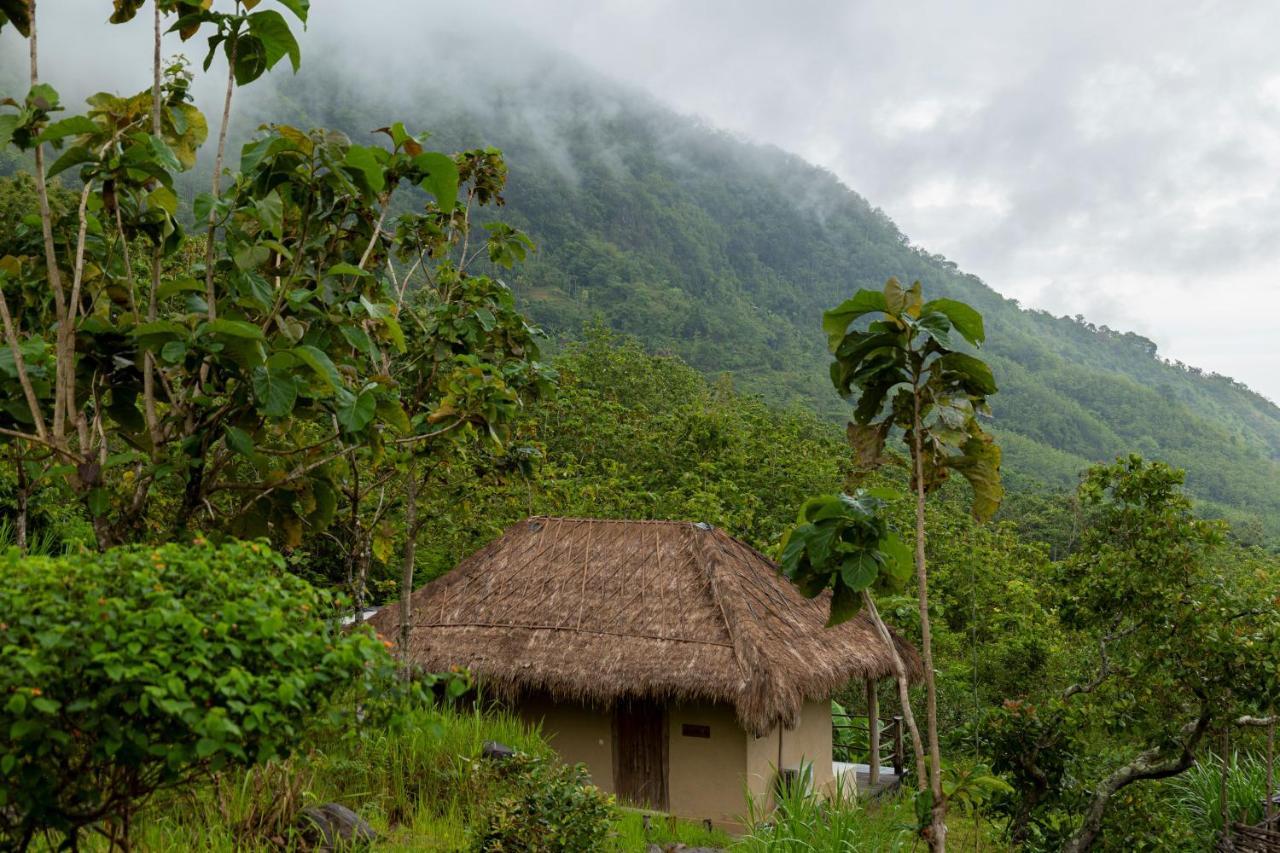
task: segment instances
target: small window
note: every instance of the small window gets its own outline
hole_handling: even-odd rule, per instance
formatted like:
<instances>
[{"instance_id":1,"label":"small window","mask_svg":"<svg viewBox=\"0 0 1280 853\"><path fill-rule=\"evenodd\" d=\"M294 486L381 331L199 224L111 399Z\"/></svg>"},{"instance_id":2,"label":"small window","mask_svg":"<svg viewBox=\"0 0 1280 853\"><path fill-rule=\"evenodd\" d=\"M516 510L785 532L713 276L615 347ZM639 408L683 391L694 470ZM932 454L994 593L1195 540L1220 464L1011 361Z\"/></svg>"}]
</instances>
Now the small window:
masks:
<instances>
[{"instance_id":1,"label":"small window","mask_svg":"<svg viewBox=\"0 0 1280 853\"><path fill-rule=\"evenodd\" d=\"M686 723L682 725L682 735L686 737L705 738L710 738L711 734L710 725L692 724Z\"/></svg>"}]
</instances>

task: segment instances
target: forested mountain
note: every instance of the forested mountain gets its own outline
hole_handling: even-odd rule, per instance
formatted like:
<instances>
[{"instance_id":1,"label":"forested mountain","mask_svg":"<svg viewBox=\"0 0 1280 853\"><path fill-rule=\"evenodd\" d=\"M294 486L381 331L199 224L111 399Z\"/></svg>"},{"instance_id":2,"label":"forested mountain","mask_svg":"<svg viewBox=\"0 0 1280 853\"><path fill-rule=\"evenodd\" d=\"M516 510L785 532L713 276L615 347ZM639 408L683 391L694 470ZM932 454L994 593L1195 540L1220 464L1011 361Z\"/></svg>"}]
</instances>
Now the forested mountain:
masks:
<instances>
[{"instance_id":1,"label":"forested mountain","mask_svg":"<svg viewBox=\"0 0 1280 853\"><path fill-rule=\"evenodd\" d=\"M276 73L238 107L241 139L267 118L345 129L356 140L397 119L434 134L433 145L446 149L492 145L504 150L511 171L504 218L529 232L540 249L512 281L531 316L556 335L575 336L594 318L638 337L655 351L675 353L708 374L731 372L738 385L775 402L809 404L831 418L843 417L844 405L830 389L820 314L861 287L880 287L888 276L923 281L927 293L967 300L986 315L989 359L1001 388L994 400L995 430L1004 446L1006 478L1014 489L1071 486L1085 465L1132 449L1187 469L1189 487L1208 512L1227 516L1245 540L1280 539L1280 408L1236 381L1162 360L1151 341L1136 335L1024 308L946 259L914 245L885 214L829 173L785 152L744 141L668 110L651 99L544 55L485 69L459 51L420 60L441 73L396 74L393 86L376 83L369 74L315 62L298 78Z\"/></svg>"}]
</instances>

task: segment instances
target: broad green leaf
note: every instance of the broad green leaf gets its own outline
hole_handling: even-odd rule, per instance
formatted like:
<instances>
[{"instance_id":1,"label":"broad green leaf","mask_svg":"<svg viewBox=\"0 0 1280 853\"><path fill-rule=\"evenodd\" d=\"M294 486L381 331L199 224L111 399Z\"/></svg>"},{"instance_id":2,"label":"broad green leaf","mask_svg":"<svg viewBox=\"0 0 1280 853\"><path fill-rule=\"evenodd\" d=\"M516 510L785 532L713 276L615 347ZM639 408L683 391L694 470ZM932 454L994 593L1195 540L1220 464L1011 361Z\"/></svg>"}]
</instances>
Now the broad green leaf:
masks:
<instances>
[{"instance_id":1,"label":"broad green leaf","mask_svg":"<svg viewBox=\"0 0 1280 853\"><path fill-rule=\"evenodd\" d=\"M990 519L998 509L1003 499L1004 491L1000 476L1001 451L992 438L975 426L974 432L961 448L961 455L947 458L944 464L960 473L969 483L973 492L971 512L976 520L984 522Z\"/></svg>"},{"instance_id":2,"label":"broad green leaf","mask_svg":"<svg viewBox=\"0 0 1280 853\"><path fill-rule=\"evenodd\" d=\"M949 299L936 299L924 304L921 310L922 317L933 311L946 315L953 328L972 344L979 345L985 341L985 334L983 320L980 313L965 303Z\"/></svg>"},{"instance_id":3,"label":"broad green leaf","mask_svg":"<svg viewBox=\"0 0 1280 853\"><path fill-rule=\"evenodd\" d=\"M356 395L345 389L338 389L335 412L339 425L347 432L355 433L360 431L371 422L376 412L376 398L373 392L367 389Z\"/></svg>"},{"instance_id":4,"label":"broad green leaf","mask_svg":"<svg viewBox=\"0 0 1280 853\"><path fill-rule=\"evenodd\" d=\"M966 381L967 391L972 394L983 396L995 394L997 389L990 367L982 360L964 353L952 352L941 357L933 364L932 371L942 370L961 375Z\"/></svg>"},{"instance_id":5,"label":"broad green leaf","mask_svg":"<svg viewBox=\"0 0 1280 853\"><path fill-rule=\"evenodd\" d=\"M19 117L13 114L7 114L5 115L0 115L0 150L6 147L11 140L13 132L18 125Z\"/></svg>"},{"instance_id":6,"label":"broad green leaf","mask_svg":"<svg viewBox=\"0 0 1280 853\"><path fill-rule=\"evenodd\" d=\"M19 33L25 38L30 37L31 21L31 0L0 0L0 26L6 21L12 24Z\"/></svg>"},{"instance_id":7,"label":"broad green leaf","mask_svg":"<svg viewBox=\"0 0 1280 853\"><path fill-rule=\"evenodd\" d=\"M907 543L895 533L889 532L880 543L880 551L884 561L879 574L879 587L885 592L900 592L910 580L914 568L913 553Z\"/></svg>"},{"instance_id":8,"label":"broad green leaf","mask_svg":"<svg viewBox=\"0 0 1280 853\"><path fill-rule=\"evenodd\" d=\"M138 11L144 4L146 0L113 0L114 10L113 14L109 18L110 23L117 24L126 23L134 18Z\"/></svg>"},{"instance_id":9,"label":"broad green leaf","mask_svg":"<svg viewBox=\"0 0 1280 853\"><path fill-rule=\"evenodd\" d=\"M86 116L77 115L49 124L37 138L37 143L57 143L69 136L90 135L100 132L101 128Z\"/></svg>"},{"instance_id":10,"label":"broad green leaf","mask_svg":"<svg viewBox=\"0 0 1280 853\"><path fill-rule=\"evenodd\" d=\"M410 421L406 412L399 402L388 398L377 399L376 411L377 417L399 434L406 435L411 431Z\"/></svg>"},{"instance_id":11,"label":"broad green leaf","mask_svg":"<svg viewBox=\"0 0 1280 853\"><path fill-rule=\"evenodd\" d=\"M163 282L157 290L157 299L164 299L183 292L191 292L204 293L206 284L193 278L187 277Z\"/></svg>"},{"instance_id":12,"label":"broad green leaf","mask_svg":"<svg viewBox=\"0 0 1280 853\"><path fill-rule=\"evenodd\" d=\"M862 604L861 594L849 588L842 581L837 580L832 594L829 617L825 627L833 627L852 619L860 611Z\"/></svg>"},{"instance_id":13,"label":"broad green leaf","mask_svg":"<svg viewBox=\"0 0 1280 853\"><path fill-rule=\"evenodd\" d=\"M132 330L132 336L146 347L160 346L162 341L167 341L177 338L185 338L187 334L187 328L175 322L165 320L157 320L140 324Z\"/></svg>"},{"instance_id":14,"label":"broad green leaf","mask_svg":"<svg viewBox=\"0 0 1280 853\"><path fill-rule=\"evenodd\" d=\"M255 446L251 436L245 431L233 426L226 426L225 431L225 438L227 446L232 450L249 459L254 459L256 455Z\"/></svg>"},{"instance_id":15,"label":"broad green leaf","mask_svg":"<svg viewBox=\"0 0 1280 853\"><path fill-rule=\"evenodd\" d=\"M854 452L854 463L857 468L864 470L872 470L884 462L884 451L886 439L892 426L892 420L887 419L876 425L861 424L851 421L846 428L847 439Z\"/></svg>"},{"instance_id":16,"label":"broad green leaf","mask_svg":"<svg viewBox=\"0 0 1280 853\"><path fill-rule=\"evenodd\" d=\"M300 50L297 42L283 16L272 9L253 13L248 16L249 31L261 41L265 51L267 69L272 68L285 56L289 57L293 70L296 74L300 66Z\"/></svg>"},{"instance_id":17,"label":"broad green leaf","mask_svg":"<svg viewBox=\"0 0 1280 853\"><path fill-rule=\"evenodd\" d=\"M166 362L172 364L176 364L180 362L185 358L187 350L185 343L176 340L167 342L161 349L161 358Z\"/></svg>"},{"instance_id":18,"label":"broad green leaf","mask_svg":"<svg viewBox=\"0 0 1280 853\"><path fill-rule=\"evenodd\" d=\"M252 383L255 397L258 401L260 410L264 416L276 418L287 417L293 410L297 396L296 382L292 374L267 367L256 367L252 374Z\"/></svg>"},{"instance_id":19,"label":"broad green leaf","mask_svg":"<svg viewBox=\"0 0 1280 853\"><path fill-rule=\"evenodd\" d=\"M352 145L344 157L344 164L353 169L363 177L366 184L374 193L381 193L385 187L385 175L375 150L384 153L383 149L377 149L367 146Z\"/></svg>"},{"instance_id":20,"label":"broad green leaf","mask_svg":"<svg viewBox=\"0 0 1280 853\"><path fill-rule=\"evenodd\" d=\"M366 277L372 275L367 271L362 269L356 265L345 262L341 262L331 266L326 270L325 275L330 276L352 275Z\"/></svg>"},{"instance_id":21,"label":"broad green leaf","mask_svg":"<svg viewBox=\"0 0 1280 853\"><path fill-rule=\"evenodd\" d=\"M242 321L219 318L208 322L205 326L207 332L231 337L261 341L266 339L260 328L254 324Z\"/></svg>"},{"instance_id":22,"label":"broad green leaf","mask_svg":"<svg viewBox=\"0 0 1280 853\"><path fill-rule=\"evenodd\" d=\"M381 318L382 326L387 338L389 338L398 353L403 353L406 351L406 340L402 329L398 321L393 316L388 316Z\"/></svg>"},{"instance_id":23,"label":"broad green leaf","mask_svg":"<svg viewBox=\"0 0 1280 853\"><path fill-rule=\"evenodd\" d=\"M414 158L414 164L427 174L419 184L423 189L433 194L439 206L445 210L451 209L456 202L459 182L459 174L457 166L453 159L439 152L424 152Z\"/></svg>"},{"instance_id":24,"label":"broad green leaf","mask_svg":"<svg viewBox=\"0 0 1280 853\"><path fill-rule=\"evenodd\" d=\"M879 572L879 567L874 557L864 552L852 556L843 561L840 568L840 576L844 584L855 592L859 592L871 586L875 581Z\"/></svg>"},{"instance_id":25,"label":"broad green leaf","mask_svg":"<svg viewBox=\"0 0 1280 853\"><path fill-rule=\"evenodd\" d=\"M827 334L830 350L834 352L844 337L850 324L860 317L872 312L882 312L886 310L885 297L883 293L869 290L860 290L851 298L835 308L823 313L823 330Z\"/></svg>"},{"instance_id":26,"label":"broad green leaf","mask_svg":"<svg viewBox=\"0 0 1280 853\"><path fill-rule=\"evenodd\" d=\"M344 338L353 348L372 359L377 357L377 348L367 333L358 326L349 323L341 326L340 331Z\"/></svg>"},{"instance_id":27,"label":"broad green leaf","mask_svg":"<svg viewBox=\"0 0 1280 853\"><path fill-rule=\"evenodd\" d=\"M307 20L310 7L310 0L276 0L283 6L290 10L299 20L305 24Z\"/></svg>"},{"instance_id":28,"label":"broad green leaf","mask_svg":"<svg viewBox=\"0 0 1280 853\"><path fill-rule=\"evenodd\" d=\"M291 350L301 361L312 369L314 373L328 385L333 390L343 390L343 383L339 374L332 361L326 353L311 345L299 345Z\"/></svg>"},{"instance_id":29,"label":"broad green leaf","mask_svg":"<svg viewBox=\"0 0 1280 853\"><path fill-rule=\"evenodd\" d=\"M49 168L46 177L51 178L73 167L87 163L97 162L98 158L93 152L83 146L74 146L67 149Z\"/></svg>"},{"instance_id":30,"label":"broad green leaf","mask_svg":"<svg viewBox=\"0 0 1280 853\"><path fill-rule=\"evenodd\" d=\"M237 39L235 54L234 77L237 86L245 86L262 76L268 68L266 47L256 35L240 35ZM226 45L227 56L231 57L231 41L227 40Z\"/></svg>"},{"instance_id":31,"label":"broad green leaf","mask_svg":"<svg viewBox=\"0 0 1280 853\"><path fill-rule=\"evenodd\" d=\"M919 281L914 282L909 289L903 289L901 285L896 278L890 278L886 283L884 290L886 308L886 312L896 317L905 314L910 317L919 317L921 312L921 285Z\"/></svg>"},{"instance_id":32,"label":"broad green leaf","mask_svg":"<svg viewBox=\"0 0 1280 853\"><path fill-rule=\"evenodd\" d=\"M148 203L153 206L162 209L171 216L176 216L178 204L178 199L175 193L170 189L163 185L159 185L151 192L147 196Z\"/></svg>"}]
</instances>

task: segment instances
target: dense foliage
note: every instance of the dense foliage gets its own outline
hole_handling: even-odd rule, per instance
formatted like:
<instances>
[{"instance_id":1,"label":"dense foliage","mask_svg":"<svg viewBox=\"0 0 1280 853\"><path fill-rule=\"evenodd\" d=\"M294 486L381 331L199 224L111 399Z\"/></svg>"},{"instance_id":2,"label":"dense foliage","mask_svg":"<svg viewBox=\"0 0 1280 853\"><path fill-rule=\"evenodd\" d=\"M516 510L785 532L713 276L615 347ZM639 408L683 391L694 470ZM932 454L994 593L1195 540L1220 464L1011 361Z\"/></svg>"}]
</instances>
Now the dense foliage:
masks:
<instances>
[{"instance_id":1,"label":"dense foliage","mask_svg":"<svg viewBox=\"0 0 1280 853\"><path fill-rule=\"evenodd\" d=\"M473 59L481 51L452 32L421 55L440 75L416 73L391 95L361 78L316 71L302 79L273 79L275 98L264 99L262 118L278 112L351 130L376 126L412 105L414 119L437 130L436 144L458 148L495 144L513 163L505 217L530 233L540 250L512 280L532 318L555 333L572 336L598 317L657 351L675 353L708 376L730 371L740 386L781 404L803 402L836 419L845 414L829 390L822 341L813 335L823 311L860 287L878 287L890 276L920 281L931 295L965 301L983 314L992 343L985 356L1001 385L992 407L1009 486L1073 488L1082 469L1133 449L1188 471L1188 491L1208 509L1231 518L1237 537L1274 543L1280 531L1280 408L1234 381L1159 358L1154 344L1142 336L1022 308L946 259L914 246L886 215L822 170L774 149L751 145L668 111L640 95L590 78L585 70L542 55L526 62L536 72L514 79Z\"/></svg>"},{"instance_id":2,"label":"dense foliage","mask_svg":"<svg viewBox=\"0 0 1280 853\"><path fill-rule=\"evenodd\" d=\"M564 765L536 755L516 754L490 767L488 772L497 775L508 789L508 793L493 801L478 819L471 847L477 853L498 853L516 849L537 853L576 853L580 851L605 849L616 812L613 798L590 784L590 779L581 765Z\"/></svg>"},{"instance_id":3,"label":"dense foliage","mask_svg":"<svg viewBox=\"0 0 1280 853\"><path fill-rule=\"evenodd\" d=\"M55 558L22 558L12 549L0 558L0 645L6 665L0 670L0 729L7 734L0 746L0 832L6 842L21 846L37 833L52 830L74 837L79 828L108 820L119 828L154 790L184 783L222 766L259 764L288 754L327 700L392 662L383 645L366 632L339 632L331 597L284 571L284 560L258 543L127 548Z\"/></svg>"}]
</instances>

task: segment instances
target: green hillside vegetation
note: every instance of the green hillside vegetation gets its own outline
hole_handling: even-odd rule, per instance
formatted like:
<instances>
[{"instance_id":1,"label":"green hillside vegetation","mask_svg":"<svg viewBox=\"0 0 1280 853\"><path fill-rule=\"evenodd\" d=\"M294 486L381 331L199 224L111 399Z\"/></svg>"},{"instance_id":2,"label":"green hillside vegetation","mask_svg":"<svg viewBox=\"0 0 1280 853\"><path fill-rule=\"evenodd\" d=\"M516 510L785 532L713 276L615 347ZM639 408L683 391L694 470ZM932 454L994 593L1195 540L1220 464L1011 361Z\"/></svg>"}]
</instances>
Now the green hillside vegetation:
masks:
<instances>
[{"instance_id":1,"label":"green hillside vegetation","mask_svg":"<svg viewBox=\"0 0 1280 853\"><path fill-rule=\"evenodd\" d=\"M1005 447L1005 473L1013 489L1072 488L1086 465L1133 449L1187 470L1189 487L1207 513L1225 515L1245 541L1276 541L1280 527L1280 408L1232 379L1161 359L1152 342L1138 335L1023 308L953 263L912 244L889 217L828 173L778 149L750 144L667 110L648 99L550 61L536 84L491 77L448 91L410 80L392 96L317 66L296 79L274 75L241 120L242 132L267 119L340 127L359 139L393 113L411 115L446 150L493 144L504 151L511 169L503 218L530 233L540 249L511 280L530 315L553 334L573 338L595 318L637 337L655 351L675 353L708 376L729 371L741 387L780 404L802 402L828 417L843 418L842 402L831 393L822 341L812 333L823 311L860 287L878 288L888 276L922 281L929 293L965 300L984 313L991 343L985 354L1001 387L993 402L995 431Z\"/></svg>"},{"instance_id":2,"label":"green hillside vegetation","mask_svg":"<svg viewBox=\"0 0 1280 853\"><path fill-rule=\"evenodd\" d=\"M922 282L928 292L969 302L985 315L991 343L985 354L1001 387L993 402L995 432L1005 447L1005 475L1014 490L1071 489L1086 466L1132 449L1182 468L1204 512L1228 518L1242 541L1276 543L1280 533L1280 407L1230 378L1162 359L1148 338L1022 307L948 260L913 244L886 214L823 170L775 148L747 143L551 57L542 57L537 84L495 73L448 86L438 84L464 56L428 51L432 73L401 78L395 92L318 63L297 77L275 72L240 106L232 123L232 140L243 140L265 121L340 128L360 142L395 116L408 115L444 151L492 145L503 150L510 168L503 219L530 233L539 249L519 271L505 275L531 317L558 338L576 338L594 320L637 337L655 351L675 353L706 375L730 372L739 385L775 403L801 402L834 419L842 418L842 402L831 393L822 341L811 333L822 312L860 287L877 287L890 276ZM206 187L209 158L178 180L188 198ZM0 172L22 166L16 155L6 154Z\"/></svg>"}]
</instances>

